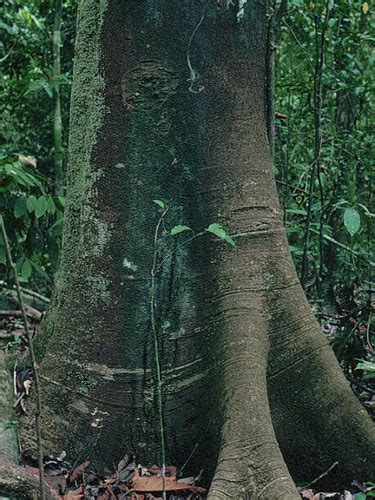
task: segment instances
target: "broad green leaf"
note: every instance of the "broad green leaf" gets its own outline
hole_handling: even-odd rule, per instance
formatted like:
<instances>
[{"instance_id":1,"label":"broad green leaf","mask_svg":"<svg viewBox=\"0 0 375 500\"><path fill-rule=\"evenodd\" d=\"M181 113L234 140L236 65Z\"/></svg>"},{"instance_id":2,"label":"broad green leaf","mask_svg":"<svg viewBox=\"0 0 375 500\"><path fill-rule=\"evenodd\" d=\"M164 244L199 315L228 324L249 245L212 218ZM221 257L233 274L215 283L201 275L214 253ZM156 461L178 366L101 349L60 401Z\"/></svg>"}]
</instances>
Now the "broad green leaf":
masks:
<instances>
[{"instance_id":1,"label":"broad green leaf","mask_svg":"<svg viewBox=\"0 0 375 500\"><path fill-rule=\"evenodd\" d=\"M355 235L358 231L360 227L361 223L360 216L358 212L355 208L347 208L344 212L344 224L346 228L351 236Z\"/></svg>"},{"instance_id":2,"label":"broad green leaf","mask_svg":"<svg viewBox=\"0 0 375 500\"><path fill-rule=\"evenodd\" d=\"M307 212L305 210L299 209L287 209L286 212L291 214L302 215L307 216Z\"/></svg>"},{"instance_id":3,"label":"broad green leaf","mask_svg":"<svg viewBox=\"0 0 375 500\"><path fill-rule=\"evenodd\" d=\"M21 268L21 275L23 279L23 280L27 280L30 278L32 271L32 267L29 260L24 260L24 261Z\"/></svg>"},{"instance_id":4,"label":"broad green leaf","mask_svg":"<svg viewBox=\"0 0 375 500\"><path fill-rule=\"evenodd\" d=\"M62 206L63 208L65 205L65 197L63 196L58 196L58 199L60 203Z\"/></svg>"},{"instance_id":5,"label":"broad green leaf","mask_svg":"<svg viewBox=\"0 0 375 500\"><path fill-rule=\"evenodd\" d=\"M186 231L190 231L193 230L189 227L184 225L177 225L173 227L170 232L171 235L175 235Z\"/></svg>"},{"instance_id":6,"label":"broad green leaf","mask_svg":"<svg viewBox=\"0 0 375 500\"><path fill-rule=\"evenodd\" d=\"M48 203L46 197L42 196L40 196L37 201L35 207L35 216L38 218L42 217L45 213L47 209Z\"/></svg>"},{"instance_id":7,"label":"broad green leaf","mask_svg":"<svg viewBox=\"0 0 375 500\"><path fill-rule=\"evenodd\" d=\"M371 491L367 491L366 494L367 498L370 497L375 497L375 491L373 490L369 490Z\"/></svg>"},{"instance_id":8,"label":"broad green leaf","mask_svg":"<svg viewBox=\"0 0 375 500\"><path fill-rule=\"evenodd\" d=\"M363 370L367 372L374 372L375 374L375 362L364 361L360 361L355 368L355 370Z\"/></svg>"},{"instance_id":9,"label":"broad green leaf","mask_svg":"<svg viewBox=\"0 0 375 500\"><path fill-rule=\"evenodd\" d=\"M354 499L357 500L366 500L366 494L361 492L362 493L359 493L355 494Z\"/></svg>"},{"instance_id":10,"label":"broad green leaf","mask_svg":"<svg viewBox=\"0 0 375 500\"><path fill-rule=\"evenodd\" d=\"M53 199L50 195L48 198L47 205L47 212L51 214L54 214L56 210L56 207Z\"/></svg>"},{"instance_id":11,"label":"broad green leaf","mask_svg":"<svg viewBox=\"0 0 375 500\"><path fill-rule=\"evenodd\" d=\"M17 219L23 216L27 213L26 206L26 201L24 196L17 198L14 208L14 214Z\"/></svg>"},{"instance_id":12,"label":"broad green leaf","mask_svg":"<svg viewBox=\"0 0 375 500\"><path fill-rule=\"evenodd\" d=\"M164 209L165 207L165 205L163 201L156 199L155 199L151 201L153 201L153 203L154 203L160 207L160 208Z\"/></svg>"},{"instance_id":13,"label":"broad green leaf","mask_svg":"<svg viewBox=\"0 0 375 500\"><path fill-rule=\"evenodd\" d=\"M235 246L235 243L233 239L227 234L225 230L221 225L217 223L212 223L214 224L210 224L210 226L205 230L226 241L228 243L233 246Z\"/></svg>"},{"instance_id":14,"label":"broad green leaf","mask_svg":"<svg viewBox=\"0 0 375 500\"><path fill-rule=\"evenodd\" d=\"M35 208L37 202L37 198L33 195L32 195L28 197L26 201L26 207L29 213L33 212Z\"/></svg>"}]
</instances>

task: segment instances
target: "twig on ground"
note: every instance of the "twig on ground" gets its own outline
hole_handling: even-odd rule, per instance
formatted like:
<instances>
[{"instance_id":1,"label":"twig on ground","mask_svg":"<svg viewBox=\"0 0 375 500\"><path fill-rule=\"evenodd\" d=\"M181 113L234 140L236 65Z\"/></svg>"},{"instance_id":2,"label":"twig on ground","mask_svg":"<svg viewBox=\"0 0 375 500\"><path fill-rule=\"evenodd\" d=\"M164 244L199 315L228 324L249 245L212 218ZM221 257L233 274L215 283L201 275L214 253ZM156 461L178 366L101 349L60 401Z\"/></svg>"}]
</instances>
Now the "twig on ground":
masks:
<instances>
[{"instance_id":1,"label":"twig on ground","mask_svg":"<svg viewBox=\"0 0 375 500\"><path fill-rule=\"evenodd\" d=\"M328 475L339 463L338 461L336 462L334 462L327 470L312 481L306 485L305 485L301 488L298 490L302 491L309 488Z\"/></svg>"}]
</instances>

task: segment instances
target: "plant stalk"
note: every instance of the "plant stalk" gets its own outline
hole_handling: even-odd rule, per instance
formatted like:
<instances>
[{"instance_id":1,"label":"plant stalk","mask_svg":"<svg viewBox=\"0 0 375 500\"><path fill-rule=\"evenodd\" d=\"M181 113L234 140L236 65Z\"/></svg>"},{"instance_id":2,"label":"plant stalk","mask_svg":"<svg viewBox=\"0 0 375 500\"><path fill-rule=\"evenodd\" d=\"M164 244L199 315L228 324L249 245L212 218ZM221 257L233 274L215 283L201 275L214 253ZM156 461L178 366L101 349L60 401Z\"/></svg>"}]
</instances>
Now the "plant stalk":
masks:
<instances>
[{"instance_id":1,"label":"plant stalk","mask_svg":"<svg viewBox=\"0 0 375 500\"><path fill-rule=\"evenodd\" d=\"M165 479L166 461L165 441L164 422L163 408L162 389L159 346L156 321L155 316L156 277L158 250L158 235L161 224L169 208L166 208L162 213L155 228L154 241L154 247L153 262L151 270L150 303L150 311L153 345L155 366L156 378L156 398L159 423L160 443L161 453L162 471L163 491L162 496L163 500L166 500L166 483Z\"/></svg>"}]
</instances>

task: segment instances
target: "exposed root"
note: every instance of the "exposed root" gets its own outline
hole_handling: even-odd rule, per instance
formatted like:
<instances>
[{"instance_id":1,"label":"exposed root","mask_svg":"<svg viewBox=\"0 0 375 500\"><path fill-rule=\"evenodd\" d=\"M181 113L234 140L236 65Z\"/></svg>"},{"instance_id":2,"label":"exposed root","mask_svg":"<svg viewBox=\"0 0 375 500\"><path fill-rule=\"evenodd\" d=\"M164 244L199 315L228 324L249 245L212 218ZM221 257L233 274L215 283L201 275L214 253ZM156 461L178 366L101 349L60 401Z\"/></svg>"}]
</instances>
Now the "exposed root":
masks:
<instances>
[{"instance_id":1,"label":"exposed root","mask_svg":"<svg viewBox=\"0 0 375 500\"><path fill-rule=\"evenodd\" d=\"M3 465L0 465L0 496L21 499L38 500L40 491L39 486L39 477L29 473L22 467L16 466L12 464L7 464ZM56 500L56 497L49 490L47 485L45 485L46 497L47 500Z\"/></svg>"}]
</instances>

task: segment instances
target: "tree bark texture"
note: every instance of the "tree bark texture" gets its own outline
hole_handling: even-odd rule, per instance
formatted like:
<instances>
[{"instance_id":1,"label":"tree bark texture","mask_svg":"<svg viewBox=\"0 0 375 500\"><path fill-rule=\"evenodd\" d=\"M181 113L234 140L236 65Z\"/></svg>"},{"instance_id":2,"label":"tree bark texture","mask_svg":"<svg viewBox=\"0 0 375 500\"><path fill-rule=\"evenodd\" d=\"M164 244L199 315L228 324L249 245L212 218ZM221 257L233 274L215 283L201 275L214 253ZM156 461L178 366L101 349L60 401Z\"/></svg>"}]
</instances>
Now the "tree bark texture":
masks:
<instances>
[{"instance_id":1,"label":"tree bark texture","mask_svg":"<svg viewBox=\"0 0 375 500\"><path fill-rule=\"evenodd\" d=\"M237 2L202 0L106 0L84 0L80 1L71 111L70 161L62 259L53 302L39 337L45 445L51 452L66 449L73 458L91 459L109 468L127 452L135 452L138 463L157 461L160 454L155 396L156 392L149 308L150 273L153 259L153 236L159 213L153 199L163 200L169 209L158 245L156 317L161 354L163 400L168 462L181 465L198 445L188 467L196 471L204 467L211 486L209 498L300 498L294 482L312 480L338 460L339 464L328 478L336 485L355 478L369 479L374 473L374 435L369 417L354 397L304 297L288 249L274 181L268 145L265 111L266 10L261 1L248 0L241 14ZM209 234L178 247L188 236L167 234L175 224L185 224L199 231L216 221L226 227L237 243L234 248ZM25 445L34 439L26 424L22 434Z\"/></svg>"}]
</instances>

